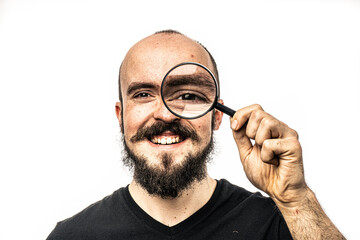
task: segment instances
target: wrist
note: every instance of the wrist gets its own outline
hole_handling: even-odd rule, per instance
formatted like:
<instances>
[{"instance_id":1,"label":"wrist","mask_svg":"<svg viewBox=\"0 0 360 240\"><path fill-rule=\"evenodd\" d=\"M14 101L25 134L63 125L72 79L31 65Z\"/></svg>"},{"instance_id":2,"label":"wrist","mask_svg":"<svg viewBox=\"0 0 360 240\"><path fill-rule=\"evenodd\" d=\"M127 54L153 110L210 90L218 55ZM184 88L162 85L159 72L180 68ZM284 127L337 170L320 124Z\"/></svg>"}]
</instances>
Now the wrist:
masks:
<instances>
[{"instance_id":1,"label":"wrist","mask_svg":"<svg viewBox=\"0 0 360 240\"><path fill-rule=\"evenodd\" d=\"M316 200L315 194L313 192L309 187L305 186L304 188L300 189L289 194L287 196L280 199L276 198L272 198L282 213L285 214L297 215L300 211L306 208L309 204L309 202Z\"/></svg>"}]
</instances>

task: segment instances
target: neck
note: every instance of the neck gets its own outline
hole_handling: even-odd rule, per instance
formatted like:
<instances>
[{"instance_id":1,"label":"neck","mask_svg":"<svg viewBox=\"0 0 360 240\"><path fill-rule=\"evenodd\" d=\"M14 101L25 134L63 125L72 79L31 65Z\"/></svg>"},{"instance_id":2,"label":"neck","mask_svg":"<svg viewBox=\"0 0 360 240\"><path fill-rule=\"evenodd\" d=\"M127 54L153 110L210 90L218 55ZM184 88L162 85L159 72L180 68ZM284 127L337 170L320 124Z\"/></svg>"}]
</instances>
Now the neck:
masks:
<instances>
[{"instance_id":1,"label":"neck","mask_svg":"<svg viewBox=\"0 0 360 240\"><path fill-rule=\"evenodd\" d=\"M197 211L207 203L211 197L216 187L216 181L208 176L200 182L194 182L189 189L182 192L181 196L173 199L164 199L160 197L151 195L136 182L133 180L129 186L129 190L131 195L134 200L146 213L159 222L170 227L175 225L185 220Z\"/></svg>"}]
</instances>

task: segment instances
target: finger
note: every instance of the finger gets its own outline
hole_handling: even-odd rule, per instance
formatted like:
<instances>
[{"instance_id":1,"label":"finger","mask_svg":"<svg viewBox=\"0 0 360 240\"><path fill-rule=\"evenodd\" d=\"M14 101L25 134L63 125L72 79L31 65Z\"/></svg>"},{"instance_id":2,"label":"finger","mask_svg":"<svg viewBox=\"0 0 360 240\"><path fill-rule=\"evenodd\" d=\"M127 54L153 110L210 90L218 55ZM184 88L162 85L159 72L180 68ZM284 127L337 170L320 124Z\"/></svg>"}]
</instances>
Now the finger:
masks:
<instances>
[{"instance_id":1,"label":"finger","mask_svg":"<svg viewBox=\"0 0 360 240\"><path fill-rule=\"evenodd\" d=\"M246 133L249 138L254 139L255 139L258 129L263 119L270 116L270 115L265 112L261 109L256 109L258 110L253 111L250 116L249 119L247 126Z\"/></svg>"},{"instance_id":2,"label":"finger","mask_svg":"<svg viewBox=\"0 0 360 240\"><path fill-rule=\"evenodd\" d=\"M248 123L246 133L249 138L254 139L257 144L261 146L264 140L271 138L286 137L296 137L296 132L288 127L286 124L278 120L271 115L261 110L257 110L252 112Z\"/></svg>"},{"instance_id":3,"label":"finger","mask_svg":"<svg viewBox=\"0 0 360 240\"><path fill-rule=\"evenodd\" d=\"M268 139L274 138L278 138L280 136L280 132L283 127L282 125L281 127L281 122L269 115L262 119L255 135L255 141L258 145L262 146L264 141Z\"/></svg>"},{"instance_id":4,"label":"finger","mask_svg":"<svg viewBox=\"0 0 360 240\"><path fill-rule=\"evenodd\" d=\"M250 140L246 135L246 125L236 131L233 130L233 136L237 145L240 157L242 163L244 163L244 162L251 152L253 146Z\"/></svg>"},{"instance_id":5,"label":"finger","mask_svg":"<svg viewBox=\"0 0 360 240\"><path fill-rule=\"evenodd\" d=\"M261 150L260 157L263 162L274 165L278 166L279 164L279 159L277 155L275 155L275 151L274 150L276 146L282 144L279 139L269 139L265 141L264 142L261 148Z\"/></svg>"},{"instance_id":6,"label":"finger","mask_svg":"<svg viewBox=\"0 0 360 240\"><path fill-rule=\"evenodd\" d=\"M261 106L257 104L255 104L238 110L230 120L231 122L231 127L233 130L233 136L236 142L239 152L242 163L246 160L247 157L251 152L253 146L249 138L246 134L247 123L252 112L260 110L264 111L263 110Z\"/></svg>"},{"instance_id":7,"label":"finger","mask_svg":"<svg viewBox=\"0 0 360 240\"><path fill-rule=\"evenodd\" d=\"M286 138L293 138L298 139L298 135L297 132L289 127L284 123L280 121L269 115L268 117L263 118L260 124L255 137L255 141L259 146L263 145L263 142L268 139L279 138L285 139Z\"/></svg>"},{"instance_id":8,"label":"finger","mask_svg":"<svg viewBox=\"0 0 360 240\"><path fill-rule=\"evenodd\" d=\"M257 104L255 104L241 109L237 111L231 119L231 128L235 131L237 131L243 127L246 122L248 122L249 119L252 113L252 112L260 110L264 111L263 110L261 106Z\"/></svg>"},{"instance_id":9,"label":"finger","mask_svg":"<svg viewBox=\"0 0 360 240\"><path fill-rule=\"evenodd\" d=\"M301 156L302 152L300 143L298 142L296 138L287 138L283 139L268 139L264 141L262 146L261 151L260 157L263 162L271 164L276 164L274 165L281 164L278 159L283 160L296 160L301 159Z\"/></svg>"}]
</instances>

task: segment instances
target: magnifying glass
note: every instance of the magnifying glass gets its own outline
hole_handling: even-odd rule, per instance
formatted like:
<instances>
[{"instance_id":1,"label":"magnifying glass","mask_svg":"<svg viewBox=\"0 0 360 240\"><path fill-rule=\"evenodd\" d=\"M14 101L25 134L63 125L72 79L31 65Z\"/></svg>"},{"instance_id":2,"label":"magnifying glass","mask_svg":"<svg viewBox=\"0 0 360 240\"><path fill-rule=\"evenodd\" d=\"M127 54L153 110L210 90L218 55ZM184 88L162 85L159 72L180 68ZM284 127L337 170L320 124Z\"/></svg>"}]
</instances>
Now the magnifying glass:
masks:
<instances>
[{"instance_id":1,"label":"magnifying glass","mask_svg":"<svg viewBox=\"0 0 360 240\"><path fill-rule=\"evenodd\" d=\"M215 77L209 69L199 63L191 62L185 62L177 65L170 69L166 74L162 82L161 89L161 96L164 103L168 110L175 115L181 118L188 119L195 119L204 115L215 108L223 112L231 117L235 114L235 111L218 102L218 85Z\"/></svg>"}]
</instances>

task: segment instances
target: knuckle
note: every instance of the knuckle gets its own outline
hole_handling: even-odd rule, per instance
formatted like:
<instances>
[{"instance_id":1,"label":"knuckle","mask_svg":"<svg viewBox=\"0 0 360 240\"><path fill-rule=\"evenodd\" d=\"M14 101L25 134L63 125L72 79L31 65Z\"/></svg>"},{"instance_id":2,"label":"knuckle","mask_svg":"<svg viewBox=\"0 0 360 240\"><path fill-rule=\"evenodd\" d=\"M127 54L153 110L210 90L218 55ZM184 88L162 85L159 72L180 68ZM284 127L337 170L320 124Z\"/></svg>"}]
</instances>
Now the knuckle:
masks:
<instances>
[{"instance_id":1,"label":"knuckle","mask_svg":"<svg viewBox=\"0 0 360 240\"><path fill-rule=\"evenodd\" d=\"M299 135L297 131L292 129L293 132L293 136L298 140L299 139Z\"/></svg>"},{"instance_id":2,"label":"knuckle","mask_svg":"<svg viewBox=\"0 0 360 240\"><path fill-rule=\"evenodd\" d=\"M291 145L294 152L298 154L302 152L302 148L300 142L295 138L293 138L291 142Z\"/></svg>"},{"instance_id":3,"label":"knuckle","mask_svg":"<svg viewBox=\"0 0 360 240\"><path fill-rule=\"evenodd\" d=\"M264 149L270 149L272 145L270 140L268 139L266 139L263 143L262 145Z\"/></svg>"},{"instance_id":4,"label":"knuckle","mask_svg":"<svg viewBox=\"0 0 360 240\"><path fill-rule=\"evenodd\" d=\"M259 119L263 118L264 114L264 111L259 109L255 110L254 110L252 114L251 114L254 119Z\"/></svg>"},{"instance_id":5,"label":"knuckle","mask_svg":"<svg viewBox=\"0 0 360 240\"><path fill-rule=\"evenodd\" d=\"M252 105L253 109L260 110L264 111L263 110L263 109L261 105L259 104L254 104Z\"/></svg>"},{"instance_id":6,"label":"knuckle","mask_svg":"<svg viewBox=\"0 0 360 240\"><path fill-rule=\"evenodd\" d=\"M287 136L293 138L297 140L299 139L299 135L297 131L291 128L286 125L285 125L287 133Z\"/></svg>"},{"instance_id":7,"label":"knuckle","mask_svg":"<svg viewBox=\"0 0 360 240\"><path fill-rule=\"evenodd\" d=\"M268 117L264 117L261 122L261 125L263 129L269 131L273 131L277 132L281 127L281 123L277 120L271 116L266 116Z\"/></svg>"},{"instance_id":8,"label":"knuckle","mask_svg":"<svg viewBox=\"0 0 360 240\"><path fill-rule=\"evenodd\" d=\"M300 142L296 140L295 143L295 148L300 151L302 150L302 148Z\"/></svg>"},{"instance_id":9,"label":"knuckle","mask_svg":"<svg viewBox=\"0 0 360 240\"><path fill-rule=\"evenodd\" d=\"M270 117L265 117L264 119L263 117L262 124L264 124L264 125L269 127L274 126L276 125L276 121L274 121L274 119Z\"/></svg>"}]
</instances>

